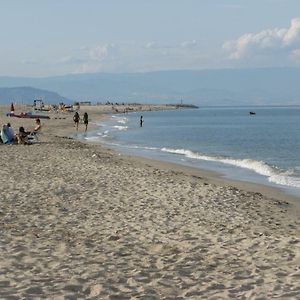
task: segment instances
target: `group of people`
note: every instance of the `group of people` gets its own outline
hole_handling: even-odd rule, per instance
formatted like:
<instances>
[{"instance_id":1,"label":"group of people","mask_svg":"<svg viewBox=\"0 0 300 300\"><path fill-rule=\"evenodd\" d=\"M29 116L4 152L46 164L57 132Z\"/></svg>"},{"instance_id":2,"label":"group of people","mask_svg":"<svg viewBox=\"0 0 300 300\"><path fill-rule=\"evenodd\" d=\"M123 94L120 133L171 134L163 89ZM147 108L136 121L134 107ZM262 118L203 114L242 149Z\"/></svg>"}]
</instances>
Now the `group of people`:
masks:
<instances>
[{"instance_id":1,"label":"group of people","mask_svg":"<svg viewBox=\"0 0 300 300\"><path fill-rule=\"evenodd\" d=\"M33 130L31 131L26 131L24 127L23 126L19 127L19 130L17 134L15 134L13 129L10 123L4 124L2 127L0 134L0 143L7 144L30 144L30 137L32 138L39 132L40 132L42 126L41 123L40 119L36 119L35 122L35 126Z\"/></svg>"},{"instance_id":2,"label":"group of people","mask_svg":"<svg viewBox=\"0 0 300 300\"><path fill-rule=\"evenodd\" d=\"M78 131L79 123L81 118L80 117L79 113L76 111L73 117L74 125L77 131ZM83 122L85 126L85 131L87 131L89 119L87 112L85 112L83 116Z\"/></svg>"}]
</instances>

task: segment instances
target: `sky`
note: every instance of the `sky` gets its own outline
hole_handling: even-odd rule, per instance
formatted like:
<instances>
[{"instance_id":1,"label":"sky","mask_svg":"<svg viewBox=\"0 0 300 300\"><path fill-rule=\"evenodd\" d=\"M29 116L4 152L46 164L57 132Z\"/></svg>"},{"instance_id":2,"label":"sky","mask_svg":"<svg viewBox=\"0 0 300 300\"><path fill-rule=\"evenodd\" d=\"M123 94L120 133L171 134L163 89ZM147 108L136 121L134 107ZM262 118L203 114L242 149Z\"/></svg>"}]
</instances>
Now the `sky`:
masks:
<instances>
[{"instance_id":1,"label":"sky","mask_svg":"<svg viewBox=\"0 0 300 300\"><path fill-rule=\"evenodd\" d=\"M300 0L0 0L0 76L43 77L70 74L102 72L116 73L125 72L143 72L165 70L191 70L233 68L279 67L300 67Z\"/></svg>"}]
</instances>

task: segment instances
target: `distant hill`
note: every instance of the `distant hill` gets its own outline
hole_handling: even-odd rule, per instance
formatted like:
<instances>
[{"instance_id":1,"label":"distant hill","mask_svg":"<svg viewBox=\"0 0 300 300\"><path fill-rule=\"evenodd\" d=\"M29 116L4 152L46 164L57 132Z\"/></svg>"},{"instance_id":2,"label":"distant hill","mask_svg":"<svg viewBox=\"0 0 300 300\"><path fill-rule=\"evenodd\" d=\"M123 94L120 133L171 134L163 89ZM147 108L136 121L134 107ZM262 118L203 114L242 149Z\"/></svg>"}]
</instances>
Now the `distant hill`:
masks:
<instances>
[{"instance_id":1,"label":"distant hill","mask_svg":"<svg viewBox=\"0 0 300 300\"><path fill-rule=\"evenodd\" d=\"M300 104L300 68L266 68L264 69L232 69L189 71L164 71L144 73L130 73L112 74L104 73L68 75L55 77L41 78L30 78L0 77L0 87L30 86L36 88L54 91L73 101L115 101L154 103L169 103L180 102L198 105L291 105Z\"/></svg>"},{"instance_id":2,"label":"distant hill","mask_svg":"<svg viewBox=\"0 0 300 300\"><path fill-rule=\"evenodd\" d=\"M61 102L67 103L71 101L66 98L61 96L57 93L45 90L28 87L12 87L8 88L0 88L0 104L8 104L12 102L28 104L33 104L34 99L42 99L45 103L52 104L57 104Z\"/></svg>"}]
</instances>

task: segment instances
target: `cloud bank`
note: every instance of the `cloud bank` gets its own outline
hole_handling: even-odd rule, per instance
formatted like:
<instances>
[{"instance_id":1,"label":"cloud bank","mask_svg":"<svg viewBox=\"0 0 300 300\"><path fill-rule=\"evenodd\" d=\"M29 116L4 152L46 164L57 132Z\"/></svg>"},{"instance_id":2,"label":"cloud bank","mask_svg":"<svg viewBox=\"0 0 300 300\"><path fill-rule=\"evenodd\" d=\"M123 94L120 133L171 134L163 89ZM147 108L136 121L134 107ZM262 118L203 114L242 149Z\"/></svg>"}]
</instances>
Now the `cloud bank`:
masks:
<instances>
[{"instance_id":1,"label":"cloud bank","mask_svg":"<svg viewBox=\"0 0 300 300\"><path fill-rule=\"evenodd\" d=\"M299 54L300 48L300 18L291 19L290 28L279 28L267 29L262 31L258 33L248 33L243 35L236 40L228 41L223 44L223 48L228 52L230 59L235 60L241 60L245 58L249 58L254 57L257 55L261 55L270 56L279 55L288 57L294 60L299 60L300 58Z\"/></svg>"},{"instance_id":2,"label":"cloud bank","mask_svg":"<svg viewBox=\"0 0 300 300\"><path fill-rule=\"evenodd\" d=\"M95 46L91 47L87 46L83 46L78 49L71 55L66 56L58 59L58 64L67 65L73 66L71 73L86 73L102 71L105 64L113 61L118 54L119 49L115 44L109 43L99 44Z\"/></svg>"},{"instance_id":3,"label":"cloud bank","mask_svg":"<svg viewBox=\"0 0 300 300\"><path fill-rule=\"evenodd\" d=\"M116 43L99 43L93 46L82 46L73 53L66 55L58 60L60 64L68 65L73 67L72 73L111 72L117 71L128 72L153 71L163 69L184 68L188 65L193 67L195 59L199 59L199 43L195 39L173 43L168 43L152 41L141 43L134 42Z\"/></svg>"}]
</instances>

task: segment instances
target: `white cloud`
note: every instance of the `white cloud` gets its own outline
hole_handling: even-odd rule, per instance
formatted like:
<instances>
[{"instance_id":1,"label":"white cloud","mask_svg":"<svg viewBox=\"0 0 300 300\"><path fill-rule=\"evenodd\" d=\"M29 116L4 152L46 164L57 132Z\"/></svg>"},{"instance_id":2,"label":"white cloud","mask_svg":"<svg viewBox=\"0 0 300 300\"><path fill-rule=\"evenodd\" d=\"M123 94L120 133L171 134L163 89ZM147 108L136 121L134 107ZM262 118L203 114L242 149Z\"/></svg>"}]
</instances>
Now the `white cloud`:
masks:
<instances>
[{"instance_id":1,"label":"white cloud","mask_svg":"<svg viewBox=\"0 0 300 300\"><path fill-rule=\"evenodd\" d=\"M110 43L104 44L99 44L93 47L85 46L79 47L73 55L68 55L59 59L58 62L59 64L72 65L73 69L70 73L90 73L97 72L109 69L107 66L114 62L119 51L119 47L114 44Z\"/></svg>"},{"instance_id":2,"label":"white cloud","mask_svg":"<svg viewBox=\"0 0 300 300\"><path fill-rule=\"evenodd\" d=\"M84 46L79 48L79 52L76 57L65 57L66 63L74 62L76 66L75 70L72 71L72 73L91 73L103 71L107 71L112 70L117 57L120 53L120 49L117 45L110 43L104 44L99 44L93 47Z\"/></svg>"},{"instance_id":3,"label":"white cloud","mask_svg":"<svg viewBox=\"0 0 300 300\"><path fill-rule=\"evenodd\" d=\"M284 45L289 46L287 45L291 45L300 41L300 19L294 19L291 21L291 25L290 27L284 36L283 41Z\"/></svg>"},{"instance_id":4,"label":"white cloud","mask_svg":"<svg viewBox=\"0 0 300 300\"><path fill-rule=\"evenodd\" d=\"M156 47L158 47L157 43L153 42L149 42L145 44L147 45L143 46L148 49L158 48Z\"/></svg>"},{"instance_id":5,"label":"white cloud","mask_svg":"<svg viewBox=\"0 0 300 300\"><path fill-rule=\"evenodd\" d=\"M97 64L83 64L79 66L71 73L77 74L86 73L93 73L101 71L101 66Z\"/></svg>"},{"instance_id":6,"label":"white cloud","mask_svg":"<svg viewBox=\"0 0 300 300\"><path fill-rule=\"evenodd\" d=\"M33 65L40 64L40 61L39 61L35 59L23 59L21 62L22 64L27 65Z\"/></svg>"},{"instance_id":7,"label":"white cloud","mask_svg":"<svg viewBox=\"0 0 300 300\"><path fill-rule=\"evenodd\" d=\"M84 59L78 57L70 56L65 56L63 57L59 59L58 59L57 63L60 64L78 64L84 62Z\"/></svg>"},{"instance_id":8,"label":"white cloud","mask_svg":"<svg viewBox=\"0 0 300 300\"><path fill-rule=\"evenodd\" d=\"M102 61L110 55L113 55L116 49L116 46L113 44L107 44L103 45L100 45L93 48L89 49L89 58L94 61L98 61L98 62Z\"/></svg>"},{"instance_id":9,"label":"white cloud","mask_svg":"<svg viewBox=\"0 0 300 300\"><path fill-rule=\"evenodd\" d=\"M296 61L300 61L300 49L296 49L294 50L293 50L291 54L292 58Z\"/></svg>"},{"instance_id":10,"label":"white cloud","mask_svg":"<svg viewBox=\"0 0 300 300\"><path fill-rule=\"evenodd\" d=\"M222 45L224 50L228 51L230 59L239 60L243 58L248 58L257 55L273 55L277 53L285 54L288 56L290 56L292 52L300 46L300 19L296 18L291 20L291 24L289 28L281 28L267 29L262 31L258 33L248 33L243 35L236 40L226 42Z\"/></svg>"},{"instance_id":11,"label":"white cloud","mask_svg":"<svg viewBox=\"0 0 300 300\"><path fill-rule=\"evenodd\" d=\"M87 50L90 48L87 46L82 46L78 48L80 49L78 50L83 51Z\"/></svg>"},{"instance_id":12,"label":"white cloud","mask_svg":"<svg viewBox=\"0 0 300 300\"><path fill-rule=\"evenodd\" d=\"M143 46L141 47L144 48L154 50L158 50L158 51L166 49L172 49L178 47L178 45L175 46L175 45L164 43L159 42L155 42L151 41L152 42L148 42ZM140 45L137 43L133 45L130 46L136 48L140 48Z\"/></svg>"},{"instance_id":13,"label":"white cloud","mask_svg":"<svg viewBox=\"0 0 300 300\"><path fill-rule=\"evenodd\" d=\"M196 40L191 40L193 41L185 41L181 43L181 47L186 48L192 48L196 47L198 43L197 42Z\"/></svg>"}]
</instances>

